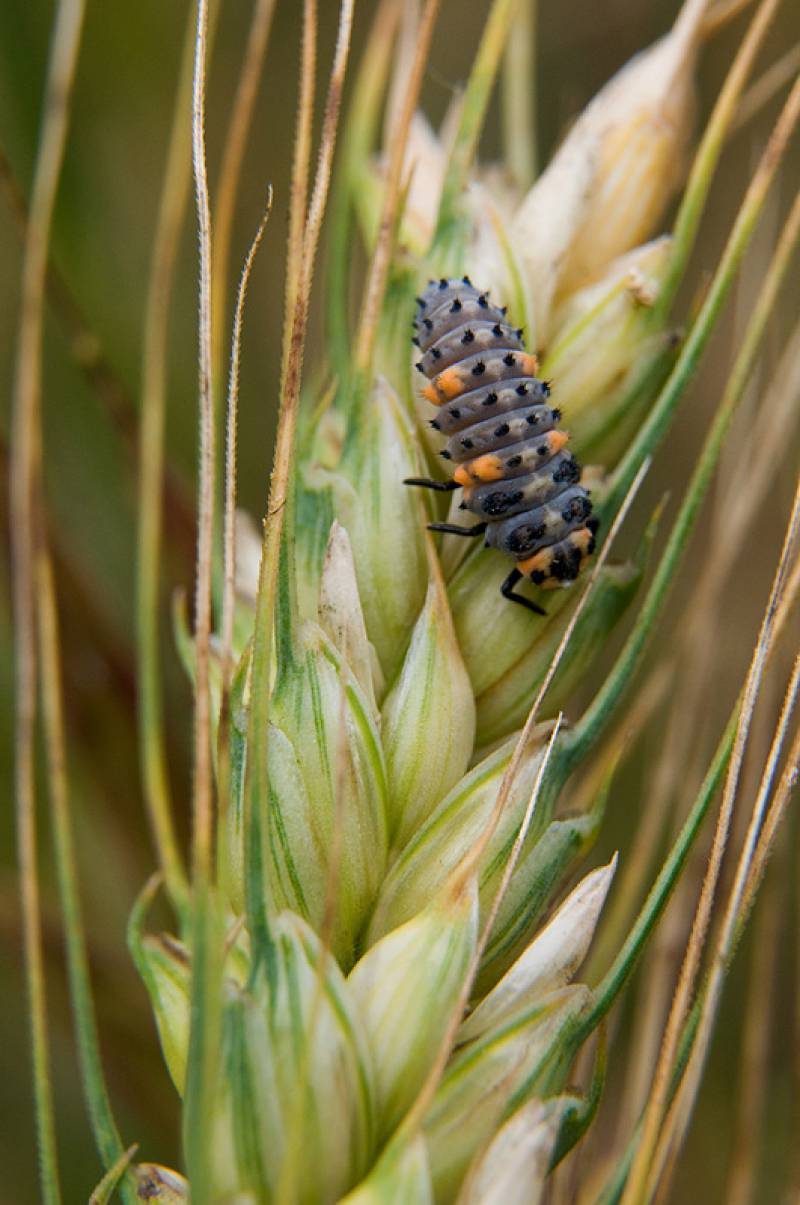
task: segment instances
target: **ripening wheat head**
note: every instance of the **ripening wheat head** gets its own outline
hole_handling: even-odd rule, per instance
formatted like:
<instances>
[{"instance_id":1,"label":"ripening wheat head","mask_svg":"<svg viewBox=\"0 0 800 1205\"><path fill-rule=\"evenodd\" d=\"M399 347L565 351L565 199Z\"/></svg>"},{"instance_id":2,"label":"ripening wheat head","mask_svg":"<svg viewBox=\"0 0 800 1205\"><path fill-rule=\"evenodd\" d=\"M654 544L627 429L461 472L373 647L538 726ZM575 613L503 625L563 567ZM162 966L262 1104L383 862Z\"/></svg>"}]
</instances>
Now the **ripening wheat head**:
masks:
<instances>
[{"instance_id":1,"label":"ripening wheat head","mask_svg":"<svg viewBox=\"0 0 800 1205\"><path fill-rule=\"evenodd\" d=\"M619 660L583 715L559 713L640 587L655 523L630 561L607 560L614 529L674 411L717 312L702 308L682 350L672 310L719 136L682 206L675 239L661 225L668 206L687 181L695 70L706 4L688 0L670 33L623 68L589 104L534 183L507 164L478 165L474 154L488 98L517 6L495 0L469 84L436 134L415 104L435 6L382 5L351 96L332 197L326 361L296 407L310 284L341 80L335 76L328 100L322 154L306 222L303 185L290 252L281 429L264 543L243 515L237 519L235 612L210 647L218 807L216 863L177 939L144 933L145 898L132 919L131 944L153 1004L165 1058L183 1103L192 1202L530 1202L538 1199L549 1170L583 1134L597 1100L567 1088L574 1057L611 1003L574 979L587 952L617 861L580 876L579 867L600 827L613 749L601 746L680 554L679 543ZM513 564L501 551L426 530L429 522L464 524L463 494L411 490L405 478L449 479L437 409L424 397L411 340L416 298L430 281L466 276L498 306L538 358L599 521L597 553L576 582L554 590L520 587L545 614L509 604L499 591ZM189 1187L174 1172L140 1170L156 1200L188 1199ZM599 746L599 771L571 791L570 775ZM354 276L352 246L358 235L369 253L366 284ZM527 121L511 111L511 147L526 137ZM373 140L386 93L383 151ZM295 180L303 180L303 109ZM519 49L508 48L506 71L519 71Z\"/></svg>"}]
</instances>

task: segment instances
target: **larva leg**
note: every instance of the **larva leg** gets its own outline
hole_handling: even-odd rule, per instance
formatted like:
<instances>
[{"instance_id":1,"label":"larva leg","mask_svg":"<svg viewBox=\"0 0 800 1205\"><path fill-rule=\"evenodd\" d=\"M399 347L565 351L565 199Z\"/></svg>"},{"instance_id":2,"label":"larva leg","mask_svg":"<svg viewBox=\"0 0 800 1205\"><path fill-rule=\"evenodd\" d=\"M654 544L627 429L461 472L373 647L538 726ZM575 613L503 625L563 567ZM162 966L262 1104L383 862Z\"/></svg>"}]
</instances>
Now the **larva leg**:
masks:
<instances>
[{"instance_id":1,"label":"larva leg","mask_svg":"<svg viewBox=\"0 0 800 1205\"><path fill-rule=\"evenodd\" d=\"M439 481L431 479L415 479L404 479L403 483L409 485L422 487L445 492L451 492L459 488L459 484L454 481Z\"/></svg>"},{"instance_id":2,"label":"larva leg","mask_svg":"<svg viewBox=\"0 0 800 1205\"><path fill-rule=\"evenodd\" d=\"M530 600L520 595L513 593L514 586L522 579L523 575L518 569L513 568L501 586L501 594L508 600L518 604L535 613L545 616L547 612L537 604Z\"/></svg>"},{"instance_id":3,"label":"larva leg","mask_svg":"<svg viewBox=\"0 0 800 1205\"><path fill-rule=\"evenodd\" d=\"M429 531L433 531L457 535L465 537L476 537L485 533L488 524L484 522L468 528L453 524L443 523L433 523L427 525Z\"/></svg>"}]
</instances>

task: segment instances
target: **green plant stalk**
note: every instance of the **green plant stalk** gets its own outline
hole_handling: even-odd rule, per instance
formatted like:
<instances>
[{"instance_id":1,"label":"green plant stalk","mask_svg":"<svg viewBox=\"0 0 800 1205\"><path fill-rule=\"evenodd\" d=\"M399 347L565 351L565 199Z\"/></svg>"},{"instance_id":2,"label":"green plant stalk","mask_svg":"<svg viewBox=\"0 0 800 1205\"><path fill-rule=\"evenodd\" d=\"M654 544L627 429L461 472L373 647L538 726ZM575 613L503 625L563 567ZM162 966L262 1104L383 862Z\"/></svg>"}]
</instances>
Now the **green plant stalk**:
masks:
<instances>
[{"instance_id":1,"label":"green plant stalk","mask_svg":"<svg viewBox=\"0 0 800 1205\"><path fill-rule=\"evenodd\" d=\"M617 1205L622 1197L630 1170L643 1130L643 1117L638 1123L612 1177L596 1200L595 1205ZM679 1085L689 1058L697 1030L702 1002L701 994L694 1004L683 1029L670 1085L669 1102L673 1100Z\"/></svg>"},{"instance_id":2,"label":"green plant stalk","mask_svg":"<svg viewBox=\"0 0 800 1205\"><path fill-rule=\"evenodd\" d=\"M476 152L492 89L500 64L504 47L518 7L518 0L494 0L486 24L466 89L460 120L444 179L437 223L431 245L431 259L438 263L440 257L445 266L451 257L457 258L458 233L461 221L460 207L468 179L468 174Z\"/></svg>"},{"instance_id":3,"label":"green plant stalk","mask_svg":"<svg viewBox=\"0 0 800 1205\"><path fill-rule=\"evenodd\" d=\"M184 1115L184 1143L195 1205L204 1205L212 1200L211 1161L213 1105L217 1085L222 1013L220 986L223 959L221 921L217 916L218 904L212 893L212 862L214 831L210 671L211 601L215 488L215 431L212 371L212 250L210 204L206 163L205 128L205 92L208 55L209 0L198 0L192 95L192 158L197 218L199 295L198 340L198 414L199 436L198 525L195 606L195 682L192 865L192 959L190 989L190 1027Z\"/></svg>"},{"instance_id":4,"label":"green plant stalk","mask_svg":"<svg viewBox=\"0 0 800 1205\"><path fill-rule=\"evenodd\" d=\"M207 1205L213 1200L210 1169L212 1142L210 1130L216 1084L221 1031L221 994L223 937L217 902L207 880L194 886L191 922L191 949L190 1020L183 1113L183 1139L186 1162L192 1186L193 1205Z\"/></svg>"},{"instance_id":5,"label":"green plant stalk","mask_svg":"<svg viewBox=\"0 0 800 1205\"><path fill-rule=\"evenodd\" d=\"M94 1189L89 1199L89 1205L108 1205L118 1185L125 1174L138 1148L138 1144L132 1144L127 1150L123 1152Z\"/></svg>"},{"instance_id":6,"label":"green plant stalk","mask_svg":"<svg viewBox=\"0 0 800 1205\"><path fill-rule=\"evenodd\" d=\"M37 853L35 753L37 659L35 565L41 496L41 388L44 309L49 241L68 128L70 105L85 13L84 0L59 0L53 26L22 271L21 310L13 388L10 499L16 675L15 798L25 974L29 1012L34 1101L41 1192L45 1205L59 1205L61 1198L49 1060Z\"/></svg>"},{"instance_id":7,"label":"green plant stalk","mask_svg":"<svg viewBox=\"0 0 800 1205\"><path fill-rule=\"evenodd\" d=\"M503 160L508 166L514 184L524 194L532 187L537 175L536 86L537 82L537 0L520 0L513 36L507 40L502 78L502 108Z\"/></svg>"},{"instance_id":8,"label":"green plant stalk","mask_svg":"<svg viewBox=\"0 0 800 1205\"><path fill-rule=\"evenodd\" d=\"M184 222L189 197L191 165L186 149L190 136L194 30L194 13L188 12L187 25L150 271L143 338L142 384L139 457L138 542L136 601L139 754L144 794L159 860L170 898L185 925L188 920L188 884L175 833L164 744L158 614L162 524L162 501L168 317L180 231Z\"/></svg>"},{"instance_id":9,"label":"green plant stalk","mask_svg":"<svg viewBox=\"0 0 800 1205\"><path fill-rule=\"evenodd\" d=\"M68 789L58 626L51 563L42 541L37 559L37 582L39 598L39 632L42 703L58 886L64 925L70 991L83 1091L97 1148L106 1170L114 1167L125 1152L113 1114L104 1074L93 1003L84 929L80 903ZM121 1187L123 1200L132 1204L135 1200L135 1189L127 1177Z\"/></svg>"},{"instance_id":10,"label":"green plant stalk","mask_svg":"<svg viewBox=\"0 0 800 1205\"><path fill-rule=\"evenodd\" d=\"M754 60L778 6L779 0L763 0L741 44L718 97L694 160L675 223L674 242L670 262L653 311L653 323L658 326L665 321L683 277L695 241L716 166L720 157L742 92L753 65Z\"/></svg>"}]
</instances>

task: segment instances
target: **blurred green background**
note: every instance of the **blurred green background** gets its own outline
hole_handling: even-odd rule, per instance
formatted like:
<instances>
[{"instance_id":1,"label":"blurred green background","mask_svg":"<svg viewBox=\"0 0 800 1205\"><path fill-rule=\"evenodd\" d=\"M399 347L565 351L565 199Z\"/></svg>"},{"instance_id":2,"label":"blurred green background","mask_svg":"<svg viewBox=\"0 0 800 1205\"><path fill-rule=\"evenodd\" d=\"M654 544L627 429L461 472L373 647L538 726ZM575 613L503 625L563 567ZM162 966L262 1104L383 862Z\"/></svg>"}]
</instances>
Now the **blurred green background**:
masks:
<instances>
[{"instance_id":1,"label":"blurred green background","mask_svg":"<svg viewBox=\"0 0 800 1205\"><path fill-rule=\"evenodd\" d=\"M139 1140L141 1157L179 1164L177 1100L163 1068L146 1000L126 952L124 933L131 902L154 865L139 790L134 720L135 435L144 300L175 87L188 8L184 0L89 0L69 141L55 220L53 258L119 378L118 402L112 412L87 385L51 310L45 330L44 397L46 487L61 611L75 821L102 1041L115 1108L125 1140ZM257 221L267 181L275 190L273 217L253 276L243 348L240 450L240 500L255 515L264 507L276 407L287 204L300 34L301 0L279 0L237 212L233 264L240 262ZM171 475L162 611L167 728L176 799L187 801L191 702L169 635L169 599L176 585L191 585L193 480L195 467L196 339L195 241L190 211L183 237L170 331L170 375L167 443ZM2 746L2 951L0 955L0 1203L37 1199L25 1004L14 880L11 623L8 590L0 592L0 742ZM544 158L571 118L626 59L668 29L677 0L541 0L539 16L538 134ZM0 7L0 146L23 193L29 192L53 4L39 0L4 0ZM41 814L49 1007L65 1201L83 1201L100 1174L83 1106L71 1033L45 812ZM730 1051L739 1040L740 1006L726 1010L676 1200L721 1200L732 1125ZM486 0L445 0L423 93L428 114L436 121L468 71L488 6ZM777 106L775 101L734 140L722 164L697 258L694 285L712 265ZM730 664L717 692L722 715L745 660L783 520L764 535L720 625ZM212 185L251 13L246 0L224 0L209 82L209 154ZM718 338L647 492L652 497L685 476L731 349L729 335ZM8 476L8 409L19 301L20 240L6 193L0 194L0 372L2 383L2 476ZM710 43L701 59L700 114L707 112L741 34L741 19ZM647 793L645 765L628 769L602 846L626 848L626 805ZM764 64L800 39L800 5L787 0L769 39ZM791 1084L776 1047L775 1142L785 1161ZM320 86L330 63L337 11L334 0L321 3ZM375 3L358 0L352 62L357 60ZM796 151L783 174L781 193L790 197L800 173ZM498 145L498 113L492 112L482 150L489 158ZM791 1029L791 994L770 1023ZM777 324L774 342L778 348L797 310ZM797 956L787 928L787 983ZM747 977L748 948L739 959L737 978ZM7 579L8 543L5 529L0 554Z\"/></svg>"}]
</instances>

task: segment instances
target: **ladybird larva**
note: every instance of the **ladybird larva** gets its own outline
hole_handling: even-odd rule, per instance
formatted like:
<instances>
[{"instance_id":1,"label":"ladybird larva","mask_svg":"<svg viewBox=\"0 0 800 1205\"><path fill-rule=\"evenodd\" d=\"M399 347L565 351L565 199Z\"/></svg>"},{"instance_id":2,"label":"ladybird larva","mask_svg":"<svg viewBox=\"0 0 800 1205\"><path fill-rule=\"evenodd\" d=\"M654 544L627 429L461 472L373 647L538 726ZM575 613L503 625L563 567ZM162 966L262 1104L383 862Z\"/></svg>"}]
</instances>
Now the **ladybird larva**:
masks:
<instances>
[{"instance_id":1,"label":"ladybird larva","mask_svg":"<svg viewBox=\"0 0 800 1205\"><path fill-rule=\"evenodd\" d=\"M422 394L439 409L433 426L448 438L441 455L455 466L451 480L407 479L407 483L442 490L463 489L462 507L480 518L472 528L446 523L429 524L430 529L469 537L484 536L484 543L513 557L516 563L500 589L507 599L543 615L544 610L513 590L524 576L543 589L571 585L593 551L598 524L587 492L580 483L580 466L567 448L568 434L557 426L562 415L549 405L550 385L537 377L538 361L523 345L523 331L508 324L505 307L498 307L466 277L431 281L418 302L414 341L422 353L416 367L428 380Z\"/></svg>"}]
</instances>

